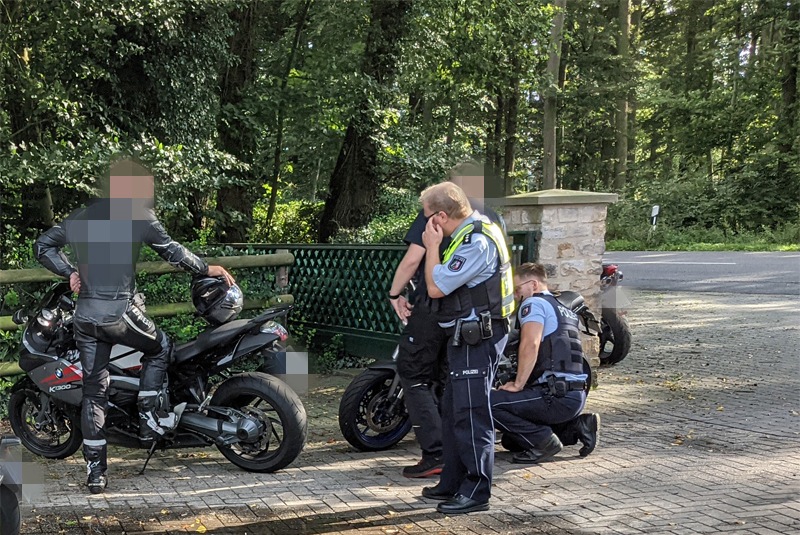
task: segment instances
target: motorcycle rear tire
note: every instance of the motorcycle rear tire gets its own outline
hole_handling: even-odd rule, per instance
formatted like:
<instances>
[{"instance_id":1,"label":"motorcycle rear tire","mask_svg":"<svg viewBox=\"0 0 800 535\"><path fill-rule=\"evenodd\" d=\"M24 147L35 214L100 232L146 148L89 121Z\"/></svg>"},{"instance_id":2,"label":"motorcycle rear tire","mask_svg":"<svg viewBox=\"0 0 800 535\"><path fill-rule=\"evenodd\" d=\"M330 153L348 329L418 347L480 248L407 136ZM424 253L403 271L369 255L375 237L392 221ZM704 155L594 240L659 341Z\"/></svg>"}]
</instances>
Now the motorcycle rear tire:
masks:
<instances>
[{"instance_id":1,"label":"motorcycle rear tire","mask_svg":"<svg viewBox=\"0 0 800 535\"><path fill-rule=\"evenodd\" d=\"M602 329L600 335L600 353L599 357L602 365L613 365L622 361L628 355L631 345L631 334L629 326L626 319L617 313L615 309L609 308L602 308ZM606 349L609 342L611 345L611 349Z\"/></svg>"},{"instance_id":2,"label":"motorcycle rear tire","mask_svg":"<svg viewBox=\"0 0 800 535\"><path fill-rule=\"evenodd\" d=\"M5 486L0 486L0 533L4 535L19 535L21 526L21 518L19 508L19 502L16 494L10 489Z\"/></svg>"},{"instance_id":3,"label":"motorcycle rear tire","mask_svg":"<svg viewBox=\"0 0 800 535\"><path fill-rule=\"evenodd\" d=\"M339 408L339 427L345 439L355 448L360 451L380 451L388 449L394 446L407 435L411 428L411 422L403 401L399 400L395 412L387 427L372 435L368 433L375 430L370 428L366 418L375 416L367 414L370 406L374 406L389 400L381 400L379 396L385 396L395 375L394 371L390 369L367 369L355 378L347 387L341 400Z\"/></svg>"},{"instance_id":4,"label":"motorcycle rear tire","mask_svg":"<svg viewBox=\"0 0 800 535\"><path fill-rule=\"evenodd\" d=\"M30 415L23 414L29 408L41 410L40 393L30 380L25 378L24 383L16 385L9 401L8 409L10 424L14 433L28 450L37 455L51 459L64 459L74 454L82 446L83 437L79 427L79 416L77 408L73 411L66 412L53 404L51 406L56 419L68 429L68 433L63 441L56 444L42 440L37 436L37 432L29 422Z\"/></svg>"},{"instance_id":5,"label":"motorcycle rear tire","mask_svg":"<svg viewBox=\"0 0 800 535\"><path fill-rule=\"evenodd\" d=\"M268 473L276 471L288 465L295 460L304 447L307 434L307 417L305 409L297 394L285 383L278 378L259 372L238 374L226 380L216 389L210 405L231 407L240 411L258 399L257 405L263 400L269 407L255 407L278 416L282 437L274 433L269 440L277 438L280 442L276 449L262 452L254 455L245 451L246 445L217 446L219 450L230 462L249 472Z\"/></svg>"}]
</instances>

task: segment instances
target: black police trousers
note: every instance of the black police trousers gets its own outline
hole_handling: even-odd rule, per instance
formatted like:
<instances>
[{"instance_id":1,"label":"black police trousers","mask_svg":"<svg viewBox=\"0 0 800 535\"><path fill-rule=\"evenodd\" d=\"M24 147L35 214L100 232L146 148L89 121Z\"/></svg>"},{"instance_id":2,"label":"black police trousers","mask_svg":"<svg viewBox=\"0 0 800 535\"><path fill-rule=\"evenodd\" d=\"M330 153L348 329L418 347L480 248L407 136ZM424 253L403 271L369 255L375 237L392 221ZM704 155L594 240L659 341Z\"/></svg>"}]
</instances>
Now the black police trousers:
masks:
<instances>
[{"instance_id":1,"label":"black police trousers","mask_svg":"<svg viewBox=\"0 0 800 535\"><path fill-rule=\"evenodd\" d=\"M404 394L404 400L423 458L442 458L442 433L439 406L446 375L446 332L438 327L425 298L418 298L400 338L397 362L397 368Z\"/></svg>"},{"instance_id":2,"label":"black police trousers","mask_svg":"<svg viewBox=\"0 0 800 535\"><path fill-rule=\"evenodd\" d=\"M529 449L542 445L554 432L553 425L565 423L577 417L585 407L586 393L582 391L571 391L562 397L550 396L548 386L527 386L519 392L510 392L502 390L494 390L491 395L492 412L497 429L508 435L512 441L518 444L524 449ZM577 440L577 436L570 443L575 444Z\"/></svg>"},{"instance_id":3,"label":"black police trousers","mask_svg":"<svg viewBox=\"0 0 800 535\"><path fill-rule=\"evenodd\" d=\"M508 335L508 330L504 321L493 321L493 336L474 346L469 346L463 340L459 347L452 346L452 337L448 341L447 350L449 373L442 400L443 450L444 467L440 477L439 488L445 493L460 494L480 502L487 502L490 497L494 460L495 434L489 396L493 383L499 355L504 350Z\"/></svg>"},{"instance_id":4,"label":"black police trousers","mask_svg":"<svg viewBox=\"0 0 800 535\"><path fill-rule=\"evenodd\" d=\"M115 301L81 298L74 317L74 327L76 344L79 351L83 370L83 397L81 417L81 428L84 439L84 454L89 458L95 457L102 450L102 464L105 468L105 457L106 439L104 429L108 400L109 373L108 368L112 347L118 343L143 352L140 380L140 396L152 394L154 398L162 388L171 354L171 344L169 338L129 300Z\"/></svg>"}]
</instances>

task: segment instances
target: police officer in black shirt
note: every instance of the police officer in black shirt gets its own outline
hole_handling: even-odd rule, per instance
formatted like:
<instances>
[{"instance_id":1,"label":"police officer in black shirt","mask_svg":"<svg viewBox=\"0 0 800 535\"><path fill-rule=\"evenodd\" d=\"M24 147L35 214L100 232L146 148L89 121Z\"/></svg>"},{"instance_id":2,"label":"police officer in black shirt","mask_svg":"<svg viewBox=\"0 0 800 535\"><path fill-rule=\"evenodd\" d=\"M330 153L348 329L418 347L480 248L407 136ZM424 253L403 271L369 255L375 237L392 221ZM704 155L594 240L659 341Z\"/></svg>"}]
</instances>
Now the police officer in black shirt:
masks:
<instances>
[{"instance_id":1,"label":"police officer in black shirt","mask_svg":"<svg viewBox=\"0 0 800 535\"><path fill-rule=\"evenodd\" d=\"M225 278L230 286L235 282L223 267L209 265L169 237L154 213L154 188L152 174L132 159L121 159L113 164L101 198L73 212L63 221L42 234L34 244L35 256L47 269L68 279L72 290L79 295L74 317L74 335L80 355L83 377L83 396L81 422L84 456L87 462L87 485L92 493L102 493L107 485L107 446L104 427L108 398L110 352L114 344L122 344L143 351L138 400L140 415L139 430L142 441L152 442L174 423L174 415L156 411L159 403L172 348L169 338L144 314L135 300L135 266L143 243L154 249L164 260L194 275L206 275ZM78 267L73 266L60 249L69 244L77 260Z\"/></svg>"}]
</instances>

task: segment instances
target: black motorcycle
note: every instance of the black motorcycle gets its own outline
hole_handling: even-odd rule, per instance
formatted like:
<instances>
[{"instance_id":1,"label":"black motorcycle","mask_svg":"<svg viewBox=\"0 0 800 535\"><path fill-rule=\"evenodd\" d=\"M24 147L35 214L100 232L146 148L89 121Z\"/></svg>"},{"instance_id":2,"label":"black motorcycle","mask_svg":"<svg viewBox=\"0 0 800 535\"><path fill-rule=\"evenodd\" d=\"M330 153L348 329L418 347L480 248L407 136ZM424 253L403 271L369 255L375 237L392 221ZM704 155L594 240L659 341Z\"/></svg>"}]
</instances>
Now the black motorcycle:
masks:
<instances>
[{"instance_id":1,"label":"black motorcycle","mask_svg":"<svg viewBox=\"0 0 800 535\"><path fill-rule=\"evenodd\" d=\"M613 365L622 361L629 353L631 346L631 332L626 317L626 307L629 303L622 293L618 291L619 282L623 280L622 271L614 264L603 264L601 277L602 303L601 328L599 333L600 343L599 359L602 365Z\"/></svg>"},{"instance_id":2,"label":"black motorcycle","mask_svg":"<svg viewBox=\"0 0 800 535\"><path fill-rule=\"evenodd\" d=\"M288 331L275 320L288 314L291 305L280 305L267 309L254 319L239 319L205 330L195 340L176 347L168 372L168 387L159 397L160 409L175 411L178 423L155 444L160 448L199 447L215 445L230 462L250 472L273 472L290 464L301 453L307 434L306 412L298 396L284 383L273 376L258 372L230 374L229 369L246 357L259 354L267 359L285 358L282 342L288 338ZM72 315L75 305L68 283L58 283L46 294L30 319L19 309L12 318L19 325L26 324L18 363L26 375L12 387L8 409L11 426L25 447L35 454L48 458L63 459L75 453L81 445L80 410L82 395L82 369L72 330ZM108 443L134 448L146 448L138 439L139 418L137 404L141 352L117 344L112 350L109 367L110 376L109 399L105 429Z\"/></svg>"},{"instance_id":3,"label":"black motorcycle","mask_svg":"<svg viewBox=\"0 0 800 535\"><path fill-rule=\"evenodd\" d=\"M352 446L361 451L379 451L391 448L406 436L411 428L411 423L403 397L403 390L397 370L396 361L399 349L395 348L391 361L375 363L356 377L347 387L340 402L338 419L340 429L344 437ZM581 319L582 331L591 336L597 336L600 329L598 321L585 304L582 296L576 292L565 291L555 295L559 302L577 314ZM519 339L518 331L511 331L504 354L500 356L495 377L495 387L514 379L517 367L517 355ZM586 361L585 366L586 372L592 376L592 384L596 383L594 373Z\"/></svg>"}]
</instances>

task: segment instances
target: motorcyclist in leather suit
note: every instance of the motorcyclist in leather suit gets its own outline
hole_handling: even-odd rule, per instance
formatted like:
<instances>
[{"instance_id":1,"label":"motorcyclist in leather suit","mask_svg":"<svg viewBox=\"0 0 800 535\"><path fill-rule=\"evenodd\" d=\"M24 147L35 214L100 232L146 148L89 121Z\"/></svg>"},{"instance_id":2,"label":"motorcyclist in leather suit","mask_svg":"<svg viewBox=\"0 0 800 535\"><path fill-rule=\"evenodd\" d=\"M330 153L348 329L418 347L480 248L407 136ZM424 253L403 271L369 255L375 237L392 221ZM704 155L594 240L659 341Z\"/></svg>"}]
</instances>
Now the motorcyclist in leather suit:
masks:
<instances>
[{"instance_id":1,"label":"motorcyclist in leather suit","mask_svg":"<svg viewBox=\"0 0 800 535\"><path fill-rule=\"evenodd\" d=\"M73 212L64 220L42 234L34 244L35 257L50 271L69 279L71 287L79 296L74 316L74 335L80 354L83 376L83 396L81 420L84 456L87 462L87 485L92 493L102 492L107 484L107 448L104 426L107 408L109 379L108 366L112 345L121 344L143 351L138 400L140 416L140 439L149 443L165 433L161 423L168 427L174 415L156 411L172 352L172 342L142 311L135 299L135 268L143 242L154 249L161 258L191 274L224 277L230 285L235 281L221 266L211 266L170 238L154 213L154 189L152 173L130 158L114 162L104 185L102 197ZM77 260L76 269L60 249L69 244Z\"/></svg>"}]
</instances>

